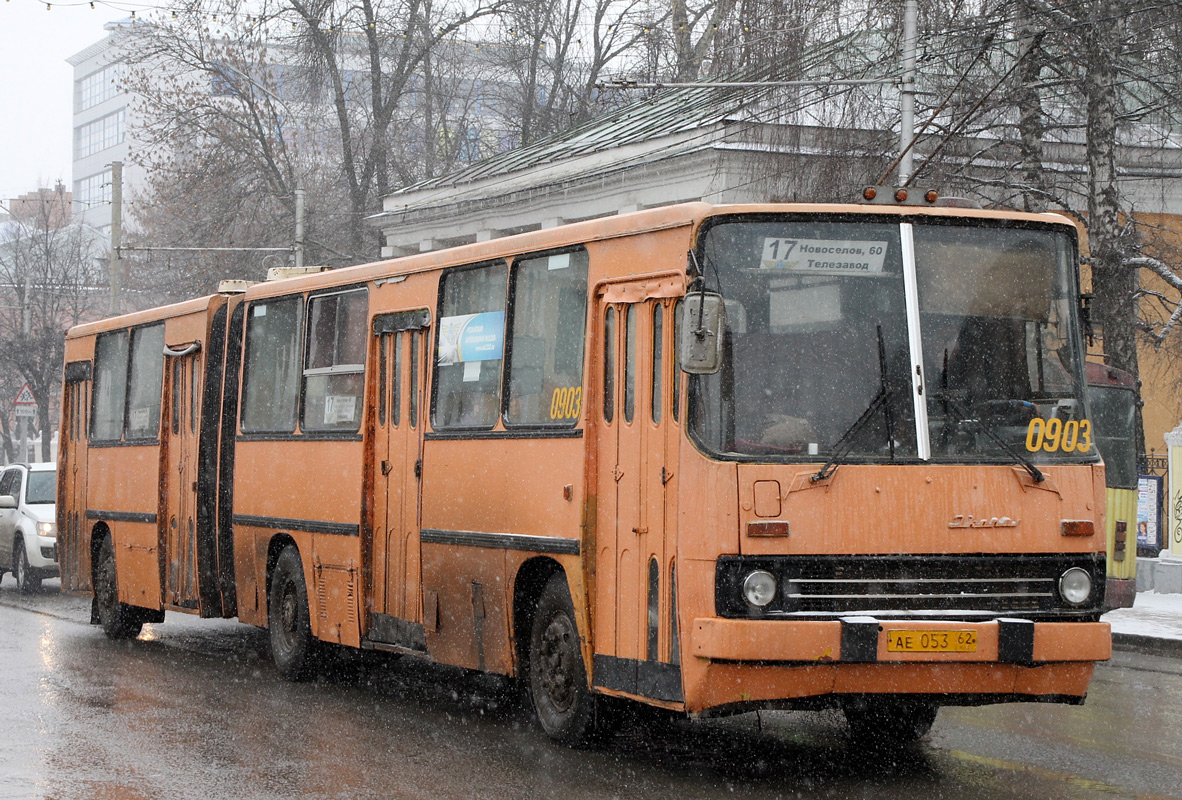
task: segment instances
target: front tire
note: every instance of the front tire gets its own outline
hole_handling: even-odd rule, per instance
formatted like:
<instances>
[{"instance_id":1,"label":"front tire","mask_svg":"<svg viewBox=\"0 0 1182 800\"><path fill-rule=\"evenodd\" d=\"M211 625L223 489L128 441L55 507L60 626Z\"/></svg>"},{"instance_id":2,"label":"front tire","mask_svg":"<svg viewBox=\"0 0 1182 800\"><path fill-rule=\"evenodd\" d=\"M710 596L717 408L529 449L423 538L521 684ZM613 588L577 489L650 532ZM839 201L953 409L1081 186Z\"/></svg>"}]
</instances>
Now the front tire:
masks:
<instances>
[{"instance_id":1,"label":"front tire","mask_svg":"<svg viewBox=\"0 0 1182 800\"><path fill-rule=\"evenodd\" d=\"M93 579L95 603L99 620L105 634L109 639L118 640L135 638L140 632L144 623L142 613L136 607L119 602L118 597L116 567L113 544L110 536L104 536L100 546Z\"/></svg>"},{"instance_id":2,"label":"front tire","mask_svg":"<svg viewBox=\"0 0 1182 800\"><path fill-rule=\"evenodd\" d=\"M541 727L551 739L569 745L585 744L593 732L595 717L595 699L589 689L574 612L565 576L559 572L550 578L542 591L531 625L528 684L532 703Z\"/></svg>"},{"instance_id":3,"label":"front tire","mask_svg":"<svg viewBox=\"0 0 1182 800\"><path fill-rule=\"evenodd\" d=\"M19 593L28 595L41 589L42 578L32 570L29 563L23 539L17 539L14 545L14 575Z\"/></svg>"},{"instance_id":4,"label":"front tire","mask_svg":"<svg viewBox=\"0 0 1182 800\"><path fill-rule=\"evenodd\" d=\"M294 545L287 545L280 553L275 565L268 600L268 626L272 659L281 677L290 681L306 680L312 674L315 660L316 643L311 633L306 583L298 550Z\"/></svg>"}]
</instances>

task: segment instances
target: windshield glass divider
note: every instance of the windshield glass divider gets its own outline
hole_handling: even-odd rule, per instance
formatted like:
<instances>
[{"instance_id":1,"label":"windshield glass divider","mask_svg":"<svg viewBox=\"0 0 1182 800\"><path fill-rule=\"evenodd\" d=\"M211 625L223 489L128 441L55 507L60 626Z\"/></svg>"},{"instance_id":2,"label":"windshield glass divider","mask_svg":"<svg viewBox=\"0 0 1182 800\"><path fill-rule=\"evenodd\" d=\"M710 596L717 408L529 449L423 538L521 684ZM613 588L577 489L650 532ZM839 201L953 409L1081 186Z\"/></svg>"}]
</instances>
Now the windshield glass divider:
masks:
<instances>
[{"instance_id":1,"label":"windshield glass divider","mask_svg":"<svg viewBox=\"0 0 1182 800\"><path fill-rule=\"evenodd\" d=\"M900 222L900 234L909 352L911 363L911 392L914 410L918 457L925 461L930 460L931 454L927 404L923 395L925 380L923 369L923 343L920 326L918 281L912 223Z\"/></svg>"}]
</instances>

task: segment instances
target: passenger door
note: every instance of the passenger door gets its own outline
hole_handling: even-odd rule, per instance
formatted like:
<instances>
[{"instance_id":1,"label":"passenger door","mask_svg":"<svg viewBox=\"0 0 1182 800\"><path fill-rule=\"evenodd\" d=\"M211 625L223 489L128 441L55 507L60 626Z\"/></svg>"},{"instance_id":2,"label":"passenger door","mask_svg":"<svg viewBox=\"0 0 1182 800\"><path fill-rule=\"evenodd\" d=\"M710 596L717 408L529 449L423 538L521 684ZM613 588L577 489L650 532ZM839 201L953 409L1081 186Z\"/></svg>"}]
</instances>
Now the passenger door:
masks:
<instances>
[{"instance_id":1,"label":"passenger door","mask_svg":"<svg viewBox=\"0 0 1182 800\"><path fill-rule=\"evenodd\" d=\"M669 304L665 299L674 288L648 280L641 286L612 286L602 294L598 315L602 345L603 391L598 443L599 459L597 529L598 540L596 602L598 629L596 640L595 685L662 699L680 698L680 678L657 664L668 660L670 627L664 623L668 599L666 568L674 549L667 535L670 482L674 473L668 457L675 451L670 445L672 422L667 388L670 383Z\"/></svg>"},{"instance_id":2,"label":"passenger door","mask_svg":"<svg viewBox=\"0 0 1182 800\"><path fill-rule=\"evenodd\" d=\"M426 335L430 312L421 309L380 315L374 323L378 338L377 405L374 441L375 453L374 530L372 548L375 616L370 619L369 638L405 646L418 646L404 627L393 620L412 621L420 620L419 501L419 480L421 472L422 420Z\"/></svg>"},{"instance_id":3,"label":"passenger door","mask_svg":"<svg viewBox=\"0 0 1182 800\"><path fill-rule=\"evenodd\" d=\"M91 566L89 556L89 538L81 535L85 523L87 456L91 386L91 364L88 360L66 364L63 418L67 427L61 434L63 445L59 462L59 480L65 483L58 486L58 551L61 574L61 587L63 591L85 591L91 588Z\"/></svg>"},{"instance_id":4,"label":"passenger door","mask_svg":"<svg viewBox=\"0 0 1182 800\"><path fill-rule=\"evenodd\" d=\"M195 343L186 348L166 350L168 367L169 420L164 427L166 434L166 468L162 476L162 495L166 501L165 586L165 603L175 607L195 610L199 606L197 563L196 518L198 427L200 416L200 348Z\"/></svg>"}]
</instances>

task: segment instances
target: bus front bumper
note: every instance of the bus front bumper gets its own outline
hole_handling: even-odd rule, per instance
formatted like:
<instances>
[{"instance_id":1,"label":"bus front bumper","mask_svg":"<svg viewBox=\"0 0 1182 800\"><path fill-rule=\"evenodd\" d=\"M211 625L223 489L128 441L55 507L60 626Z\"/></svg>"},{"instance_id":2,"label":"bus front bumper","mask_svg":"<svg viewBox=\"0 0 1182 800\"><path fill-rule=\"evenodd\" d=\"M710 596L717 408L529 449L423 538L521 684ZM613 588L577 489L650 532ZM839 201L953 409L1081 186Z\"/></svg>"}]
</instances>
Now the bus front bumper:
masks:
<instances>
[{"instance_id":1,"label":"bus front bumper","mask_svg":"<svg viewBox=\"0 0 1182 800\"><path fill-rule=\"evenodd\" d=\"M910 620L878 620L868 617L850 617L831 621L807 621L700 618L693 621L692 655L711 660L732 662L859 663L974 662L1024 664L1059 662L1092 662L1111 658L1111 630L1107 622L1035 622L1017 619L1001 619L979 622L958 622Z\"/></svg>"},{"instance_id":2,"label":"bus front bumper","mask_svg":"<svg viewBox=\"0 0 1182 800\"><path fill-rule=\"evenodd\" d=\"M974 622L880 621L866 618L826 621L746 620L700 618L693 621L689 653L697 658L682 664L685 687L685 709L692 714L718 714L765 708L816 708L850 695L905 695L921 697L940 705L975 705L1002 702L1083 702L1096 662L1111 657L1111 635L1109 623L1034 622L1008 619ZM900 637L910 644L937 641L964 641L957 634L974 631L976 650L901 652Z\"/></svg>"}]
</instances>

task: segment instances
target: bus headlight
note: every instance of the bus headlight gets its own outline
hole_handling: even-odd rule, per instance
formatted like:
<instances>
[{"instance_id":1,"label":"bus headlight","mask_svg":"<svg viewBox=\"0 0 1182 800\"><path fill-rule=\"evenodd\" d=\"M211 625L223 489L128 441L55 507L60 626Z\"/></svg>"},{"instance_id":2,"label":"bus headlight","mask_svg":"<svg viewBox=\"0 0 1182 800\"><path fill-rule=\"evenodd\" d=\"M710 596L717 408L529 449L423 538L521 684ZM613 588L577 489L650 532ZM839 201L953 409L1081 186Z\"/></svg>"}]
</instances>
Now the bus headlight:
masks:
<instances>
[{"instance_id":1,"label":"bus headlight","mask_svg":"<svg viewBox=\"0 0 1182 800\"><path fill-rule=\"evenodd\" d=\"M1064 571L1059 580L1059 593L1063 600L1072 606L1079 606L1085 604L1092 592L1092 579L1088 572L1078 567L1074 567Z\"/></svg>"},{"instance_id":2,"label":"bus headlight","mask_svg":"<svg viewBox=\"0 0 1182 800\"><path fill-rule=\"evenodd\" d=\"M747 575L743 583L743 595L748 604L757 608L763 608L770 604L775 597L776 591L776 580L772 574L763 570L756 570Z\"/></svg>"}]
</instances>

